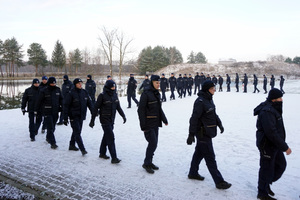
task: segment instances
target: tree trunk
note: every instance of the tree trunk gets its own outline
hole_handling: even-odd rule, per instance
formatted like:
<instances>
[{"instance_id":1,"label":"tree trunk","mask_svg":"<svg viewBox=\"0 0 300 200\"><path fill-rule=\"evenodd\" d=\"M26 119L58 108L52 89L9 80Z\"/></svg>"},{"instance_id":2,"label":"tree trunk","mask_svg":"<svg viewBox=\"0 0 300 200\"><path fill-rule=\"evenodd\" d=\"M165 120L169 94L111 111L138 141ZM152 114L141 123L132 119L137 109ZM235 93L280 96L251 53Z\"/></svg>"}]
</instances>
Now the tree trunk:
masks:
<instances>
[{"instance_id":1,"label":"tree trunk","mask_svg":"<svg viewBox=\"0 0 300 200\"><path fill-rule=\"evenodd\" d=\"M2 67L0 64L1 77L4 77Z\"/></svg>"},{"instance_id":2,"label":"tree trunk","mask_svg":"<svg viewBox=\"0 0 300 200\"><path fill-rule=\"evenodd\" d=\"M38 76L38 65L35 65L35 75Z\"/></svg>"},{"instance_id":3,"label":"tree trunk","mask_svg":"<svg viewBox=\"0 0 300 200\"><path fill-rule=\"evenodd\" d=\"M12 67L11 65L12 69L12 75L14 78L14 70L15 72L14 67L14 62L12 62Z\"/></svg>"}]
</instances>

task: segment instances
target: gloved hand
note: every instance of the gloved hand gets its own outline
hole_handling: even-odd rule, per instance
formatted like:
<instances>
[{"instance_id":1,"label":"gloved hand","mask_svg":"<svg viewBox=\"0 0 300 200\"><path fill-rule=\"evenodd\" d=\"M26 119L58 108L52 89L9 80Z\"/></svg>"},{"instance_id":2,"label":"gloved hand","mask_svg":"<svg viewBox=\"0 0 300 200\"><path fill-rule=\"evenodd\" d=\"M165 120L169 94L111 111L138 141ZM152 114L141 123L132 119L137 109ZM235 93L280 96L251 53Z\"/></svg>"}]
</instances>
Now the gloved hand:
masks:
<instances>
[{"instance_id":1,"label":"gloved hand","mask_svg":"<svg viewBox=\"0 0 300 200\"><path fill-rule=\"evenodd\" d=\"M127 120L126 121L126 117L123 117L123 124L125 124Z\"/></svg>"},{"instance_id":2,"label":"gloved hand","mask_svg":"<svg viewBox=\"0 0 300 200\"><path fill-rule=\"evenodd\" d=\"M95 125L93 120L91 120L89 124L89 125L92 129L94 126Z\"/></svg>"},{"instance_id":3,"label":"gloved hand","mask_svg":"<svg viewBox=\"0 0 300 200\"><path fill-rule=\"evenodd\" d=\"M22 109L23 116L24 114L25 116L25 111L26 113L25 109Z\"/></svg>"},{"instance_id":4,"label":"gloved hand","mask_svg":"<svg viewBox=\"0 0 300 200\"><path fill-rule=\"evenodd\" d=\"M220 133L223 133L224 132L224 128L221 124L221 126L219 126L220 130Z\"/></svg>"},{"instance_id":5,"label":"gloved hand","mask_svg":"<svg viewBox=\"0 0 300 200\"><path fill-rule=\"evenodd\" d=\"M190 145L195 142L195 140L194 136L190 136L188 137L186 143L187 141L187 145Z\"/></svg>"},{"instance_id":6,"label":"gloved hand","mask_svg":"<svg viewBox=\"0 0 300 200\"><path fill-rule=\"evenodd\" d=\"M63 124L66 126L68 126L68 120L66 119L64 119Z\"/></svg>"}]
</instances>

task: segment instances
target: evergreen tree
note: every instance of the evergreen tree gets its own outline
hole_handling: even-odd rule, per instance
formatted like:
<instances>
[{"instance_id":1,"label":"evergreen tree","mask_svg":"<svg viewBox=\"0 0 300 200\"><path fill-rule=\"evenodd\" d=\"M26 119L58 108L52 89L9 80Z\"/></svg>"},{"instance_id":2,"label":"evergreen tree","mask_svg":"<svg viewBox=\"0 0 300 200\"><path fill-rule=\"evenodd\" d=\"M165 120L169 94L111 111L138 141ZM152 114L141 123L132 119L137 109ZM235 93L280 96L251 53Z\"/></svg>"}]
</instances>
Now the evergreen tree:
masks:
<instances>
[{"instance_id":1,"label":"evergreen tree","mask_svg":"<svg viewBox=\"0 0 300 200\"><path fill-rule=\"evenodd\" d=\"M47 64L47 58L45 50L42 48L41 44L36 43L32 43L27 51L28 57L29 55L29 62L27 63L34 65L35 67L35 71L37 77L38 74L38 67L41 66L45 67Z\"/></svg>"},{"instance_id":2,"label":"evergreen tree","mask_svg":"<svg viewBox=\"0 0 300 200\"><path fill-rule=\"evenodd\" d=\"M1 77L5 76L3 74L2 66L4 63L3 55L4 53L3 41L0 39L0 65Z\"/></svg>"},{"instance_id":3,"label":"evergreen tree","mask_svg":"<svg viewBox=\"0 0 300 200\"><path fill-rule=\"evenodd\" d=\"M63 46L59 40L58 40L55 45L54 50L52 54L52 63L56 68L57 66L58 70L63 68L65 66L66 62L66 55L65 50Z\"/></svg>"},{"instance_id":4,"label":"evergreen tree","mask_svg":"<svg viewBox=\"0 0 300 200\"><path fill-rule=\"evenodd\" d=\"M287 63L291 63L289 64L293 63L292 59L289 57L285 59L286 64Z\"/></svg>"},{"instance_id":5,"label":"evergreen tree","mask_svg":"<svg viewBox=\"0 0 300 200\"><path fill-rule=\"evenodd\" d=\"M138 60L138 67L141 73L144 74L148 71L149 72L153 72L155 71L153 67L153 62L152 47L150 46L148 47L143 49L139 55Z\"/></svg>"},{"instance_id":6,"label":"evergreen tree","mask_svg":"<svg viewBox=\"0 0 300 200\"><path fill-rule=\"evenodd\" d=\"M191 51L191 52L187 59L189 61L186 63L195 63L195 56L193 51Z\"/></svg>"},{"instance_id":7,"label":"evergreen tree","mask_svg":"<svg viewBox=\"0 0 300 200\"><path fill-rule=\"evenodd\" d=\"M73 59L73 63L72 63L75 67L75 73L79 72L78 71L78 68L81 67L82 62L83 58L80 50L78 48L76 49L75 50L73 54L74 55Z\"/></svg>"},{"instance_id":8,"label":"evergreen tree","mask_svg":"<svg viewBox=\"0 0 300 200\"><path fill-rule=\"evenodd\" d=\"M161 46L157 46L153 48L153 66L154 70L152 71L157 71L159 69L169 65L170 62L165 48Z\"/></svg>"},{"instance_id":9,"label":"evergreen tree","mask_svg":"<svg viewBox=\"0 0 300 200\"><path fill-rule=\"evenodd\" d=\"M182 55L180 51L175 48L177 47L171 47L168 49L166 49L166 51L168 55L169 60L171 65L182 63L183 61Z\"/></svg>"},{"instance_id":10,"label":"evergreen tree","mask_svg":"<svg viewBox=\"0 0 300 200\"><path fill-rule=\"evenodd\" d=\"M203 53L199 52L198 52L195 57L195 63L207 63L207 62L206 58Z\"/></svg>"},{"instance_id":11,"label":"evergreen tree","mask_svg":"<svg viewBox=\"0 0 300 200\"><path fill-rule=\"evenodd\" d=\"M300 57L297 57L297 56L293 58L293 63L298 64L300 65Z\"/></svg>"}]
</instances>

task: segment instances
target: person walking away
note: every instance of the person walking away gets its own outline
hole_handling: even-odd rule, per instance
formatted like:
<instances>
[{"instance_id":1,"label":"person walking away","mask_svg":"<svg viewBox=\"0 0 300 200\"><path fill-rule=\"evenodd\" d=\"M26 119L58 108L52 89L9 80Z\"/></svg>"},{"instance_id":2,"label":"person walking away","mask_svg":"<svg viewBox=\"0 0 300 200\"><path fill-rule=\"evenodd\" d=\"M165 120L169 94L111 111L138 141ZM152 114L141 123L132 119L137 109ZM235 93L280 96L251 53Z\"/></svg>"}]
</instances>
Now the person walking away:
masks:
<instances>
[{"instance_id":1,"label":"person walking away","mask_svg":"<svg viewBox=\"0 0 300 200\"><path fill-rule=\"evenodd\" d=\"M271 75L270 82L271 89L273 89L275 85L275 79L274 75Z\"/></svg>"},{"instance_id":2,"label":"person walking away","mask_svg":"<svg viewBox=\"0 0 300 200\"><path fill-rule=\"evenodd\" d=\"M166 102L166 98L165 94L166 90L169 86L168 81L165 77L165 75L163 72L160 83L160 87L162 94L161 102L162 100L162 102Z\"/></svg>"},{"instance_id":3,"label":"person walking away","mask_svg":"<svg viewBox=\"0 0 300 200\"><path fill-rule=\"evenodd\" d=\"M281 74L280 79L280 90L284 95L285 93L283 89L284 82L285 80Z\"/></svg>"},{"instance_id":4,"label":"person walking away","mask_svg":"<svg viewBox=\"0 0 300 200\"><path fill-rule=\"evenodd\" d=\"M56 86L56 81L55 77L49 77L47 84L48 84L46 88L40 91L38 99L36 105L35 104L34 114L37 115L39 110L43 107L43 111L45 116L45 120L47 129L46 141L50 144L52 149L56 149L57 147L54 133L55 131L55 126L58 119L58 113L62 111L62 105L63 107L62 100L63 100L60 88Z\"/></svg>"},{"instance_id":5,"label":"person walking away","mask_svg":"<svg viewBox=\"0 0 300 200\"><path fill-rule=\"evenodd\" d=\"M193 79L191 74L189 74L188 80L187 84L188 82L187 86L188 96L191 96L192 94L192 87L194 84L194 79Z\"/></svg>"},{"instance_id":6,"label":"person walking away","mask_svg":"<svg viewBox=\"0 0 300 200\"><path fill-rule=\"evenodd\" d=\"M248 79L246 72L244 75L243 85L244 83L244 91L242 92L247 93L247 89Z\"/></svg>"},{"instance_id":7,"label":"person walking away","mask_svg":"<svg viewBox=\"0 0 300 200\"><path fill-rule=\"evenodd\" d=\"M98 114L100 115L100 122L102 126L103 132L104 132L100 147L99 153L99 158L105 159L109 159L110 157L106 155L107 147L111 156L111 164L118 164L121 160L117 156L115 144L115 138L113 128L114 130L114 123L117 110L123 119L123 124L127 123L126 122L126 117L122 109L116 92L115 93L115 89L116 83L112 80L107 80L103 89L103 92L98 96L96 104L95 104L90 123L89 124L90 127L93 128L95 124L95 119Z\"/></svg>"},{"instance_id":8,"label":"person walking away","mask_svg":"<svg viewBox=\"0 0 300 200\"><path fill-rule=\"evenodd\" d=\"M258 83L258 79L256 75L254 73L253 75L254 79L253 83L254 87L254 92L252 93L256 93L257 90L258 94L260 92L258 88L257 87Z\"/></svg>"},{"instance_id":9,"label":"person walking away","mask_svg":"<svg viewBox=\"0 0 300 200\"><path fill-rule=\"evenodd\" d=\"M263 200L273 200L276 198L270 197L275 195L273 191L271 190L270 185L275 182L278 181L283 174L286 168L287 163L283 152L285 152L288 156L292 151L286 142L286 134L282 114L283 111L282 106L283 101L282 100L283 93L277 88L274 88L270 90L266 101L258 105L254 110L254 116L257 116L256 130L256 144L260 153L260 167L258 177L258 191L257 198Z\"/></svg>"},{"instance_id":10,"label":"person walking away","mask_svg":"<svg viewBox=\"0 0 300 200\"><path fill-rule=\"evenodd\" d=\"M224 91L222 89L223 82L223 78L219 75L218 74L219 79L218 77L219 88L219 92L220 92Z\"/></svg>"},{"instance_id":11,"label":"person walking away","mask_svg":"<svg viewBox=\"0 0 300 200\"><path fill-rule=\"evenodd\" d=\"M64 75L63 78L62 91L63 103L64 105L64 99L65 99L67 95L71 90L74 86L72 82L69 79L68 75ZM58 121L57 125L61 125L65 123L63 123L64 121L64 117L62 111L60 115L59 122Z\"/></svg>"},{"instance_id":12,"label":"person walking away","mask_svg":"<svg viewBox=\"0 0 300 200\"><path fill-rule=\"evenodd\" d=\"M134 99L132 100L136 103L137 107L139 104L138 100L136 98L136 94L137 82L134 78L134 74L130 74L130 76L127 86L127 95L128 107L126 108L131 108L131 99Z\"/></svg>"},{"instance_id":13,"label":"person walking away","mask_svg":"<svg viewBox=\"0 0 300 200\"><path fill-rule=\"evenodd\" d=\"M171 77L169 79L170 89L171 91L170 100L175 100L175 96L174 92L177 85L177 80L174 75L174 73L171 73Z\"/></svg>"},{"instance_id":14,"label":"person walking away","mask_svg":"<svg viewBox=\"0 0 300 200\"><path fill-rule=\"evenodd\" d=\"M265 92L263 93L266 94L267 92L267 78L264 74L263 76L263 88Z\"/></svg>"},{"instance_id":15,"label":"person walking away","mask_svg":"<svg viewBox=\"0 0 300 200\"><path fill-rule=\"evenodd\" d=\"M236 75L235 80L236 92L239 92L239 76L237 72Z\"/></svg>"},{"instance_id":16,"label":"person walking away","mask_svg":"<svg viewBox=\"0 0 300 200\"><path fill-rule=\"evenodd\" d=\"M147 74L146 76L145 74L145 78L142 84L139 89L140 92L143 88L146 89L144 88L149 87L150 83L150 81Z\"/></svg>"},{"instance_id":17,"label":"person walking away","mask_svg":"<svg viewBox=\"0 0 300 200\"><path fill-rule=\"evenodd\" d=\"M140 105L138 109L138 113L140 124L141 129L144 133L145 139L147 140L148 144L146 151L146 155L144 160L144 164L142 166L148 173L153 174L154 170L158 170L160 168L153 163L153 159L154 153L157 147L158 141L159 127L162 127L162 121L167 127L168 123L166 116L163 111L162 106L160 100L159 85L160 87L160 77L157 75L151 75L151 86L146 90L142 94L140 98Z\"/></svg>"},{"instance_id":18,"label":"person walking away","mask_svg":"<svg viewBox=\"0 0 300 200\"><path fill-rule=\"evenodd\" d=\"M184 82L181 74L179 74L179 78L177 80L177 91L179 96L178 97L178 98L182 98L184 85Z\"/></svg>"},{"instance_id":19,"label":"person walking away","mask_svg":"<svg viewBox=\"0 0 300 200\"><path fill-rule=\"evenodd\" d=\"M94 80L92 80L92 76L91 75L87 75L87 81L85 85L85 89L88 93L93 103L95 103L96 86L96 84Z\"/></svg>"},{"instance_id":20,"label":"person walking away","mask_svg":"<svg viewBox=\"0 0 300 200\"><path fill-rule=\"evenodd\" d=\"M188 79L187 74L184 74L183 81L183 96L185 99L187 91L188 87Z\"/></svg>"},{"instance_id":21,"label":"person walking away","mask_svg":"<svg viewBox=\"0 0 300 200\"><path fill-rule=\"evenodd\" d=\"M216 86L218 82L218 80L215 76L214 74L212 77L212 81L215 85Z\"/></svg>"},{"instance_id":22,"label":"person walking away","mask_svg":"<svg viewBox=\"0 0 300 200\"><path fill-rule=\"evenodd\" d=\"M38 79L33 79L32 84L32 86L26 89L23 95L21 105L21 110L24 116L26 112L26 108L27 106L27 110L29 119L29 130L31 141L35 141L35 137L38 133L38 130L41 124L42 118L41 112L38 112L37 116L34 115L34 107L39 94L39 83L40 83Z\"/></svg>"},{"instance_id":23,"label":"person walking away","mask_svg":"<svg viewBox=\"0 0 300 200\"><path fill-rule=\"evenodd\" d=\"M202 86L202 90L198 93L198 97L195 101L192 114L190 119L189 134L187 140L187 144L190 145L195 141L195 135L197 140L197 141L190 168L188 176L189 179L193 179L203 181L205 178L198 173L200 163L204 157L208 169L214 181L216 188L221 189L227 189L231 187L231 184L225 181L217 167L214 151L212 143L212 139L217 135L217 128L218 126L223 134L224 129L220 119L216 113L216 108L213 102L213 96L215 92L215 84L211 81L205 81Z\"/></svg>"},{"instance_id":24,"label":"person walking away","mask_svg":"<svg viewBox=\"0 0 300 200\"><path fill-rule=\"evenodd\" d=\"M63 121L64 125L68 126L68 118L70 119L70 123L73 131L72 132L71 139L69 143L69 150L78 151L80 148L80 150L82 154L83 155L87 154L81 135L82 128L83 124L83 122L86 118L87 107L90 111L92 114L93 108L93 103L87 91L82 88L82 83L83 81L79 78L75 78L73 82L74 87L76 88L72 88L70 92L65 96L63 110L63 116L64 120ZM79 149L75 146L75 142L76 142L79 148Z\"/></svg>"},{"instance_id":25,"label":"person walking away","mask_svg":"<svg viewBox=\"0 0 300 200\"><path fill-rule=\"evenodd\" d=\"M201 72L200 77L200 91L202 86L203 82L207 79L206 78L203 72Z\"/></svg>"},{"instance_id":26,"label":"person walking away","mask_svg":"<svg viewBox=\"0 0 300 200\"><path fill-rule=\"evenodd\" d=\"M195 87L194 91L194 95L196 95L196 92L197 94L200 90L201 76L200 78L199 72L196 72L196 76L194 77Z\"/></svg>"},{"instance_id":27,"label":"person walking away","mask_svg":"<svg viewBox=\"0 0 300 200\"><path fill-rule=\"evenodd\" d=\"M230 76L227 74L226 75L227 79L226 77L227 91L228 92L230 92L230 88L231 80Z\"/></svg>"},{"instance_id":28,"label":"person walking away","mask_svg":"<svg viewBox=\"0 0 300 200\"><path fill-rule=\"evenodd\" d=\"M46 76L42 76L42 81L39 86L39 92L44 89L47 85L48 77ZM46 129L47 129L44 115L43 110L41 110L42 114L41 112L42 118L42 123L41 121L42 125L42 129L41 133L44 134Z\"/></svg>"}]
</instances>

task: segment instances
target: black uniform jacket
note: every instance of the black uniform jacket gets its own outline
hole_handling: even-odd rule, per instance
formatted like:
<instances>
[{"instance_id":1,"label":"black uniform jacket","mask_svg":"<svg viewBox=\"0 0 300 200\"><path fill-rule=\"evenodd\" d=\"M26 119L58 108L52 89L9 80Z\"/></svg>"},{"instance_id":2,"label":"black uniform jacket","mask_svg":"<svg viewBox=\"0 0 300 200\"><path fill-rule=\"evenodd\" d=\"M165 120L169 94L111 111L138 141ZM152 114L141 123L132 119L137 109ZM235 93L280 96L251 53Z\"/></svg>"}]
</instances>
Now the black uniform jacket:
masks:
<instances>
[{"instance_id":1,"label":"black uniform jacket","mask_svg":"<svg viewBox=\"0 0 300 200\"><path fill-rule=\"evenodd\" d=\"M38 99L34 109L35 111L39 111L41 108L44 115L49 115L56 114L61 111L62 111L62 96L60 88L56 86L49 86L48 84L48 86L41 90L40 91Z\"/></svg>"},{"instance_id":2,"label":"black uniform jacket","mask_svg":"<svg viewBox=\"0 0 300 200\"><path fill-rule=\"evenodd\" d=\"M85 89L88 93L90 96L94 96L96 92L96 82L95 84L94 80L88 79L85 85Z\"/></svg>"},{"instance_id":3,"label":"black uniform jacket","mask_svg":"<svg viewBox=\"0 0 300 200\"><path fill-rule=\"evenodd\" d=\"M189 135L194 136L200 132L202 128L204 130L203 132L204 136L211 138L215 137L217 134L217 126L222 126L222 125L221 121L216 113L216 109L212 99L212 95L210 93L201 91L198 94L198 98L196 99L194 104L192 116L191 116L190 120Z\"/></svg>"},{"instance_id":4,"label":"black uniform jacket","mask_svg":"<svg viewBox=\"0 0 300 200\"><path fill-rule=\"evenodd\" d=\"M67 120L69 116L70 120L71 120L75 118L80 118L81 120L85 120L86 118L87 106L92 113L93 109L93 104L91 99L87 91L83 89L81 89L73 88L66 96L64 101L63 112L64 120Z\"/></svg>"},{"instance_id":5,"label":"black uniform jacket","mask_svg":"<svg viewBox=\"0 0 300 200\"><path fill-rule=\"evenodd\" d=\"M171 89L175 89L177 85L176 86L177 82L175 81L177 81L175 77L170 77L169 80L170 87Z\"/></svg>"},{"instance_id":6,"label":"black uniform jacket","mask_svg":"<svg viewBox=\"0 0 300 200\"><path fill-rule=\"evenodd\" d=\"M103 92L98 96L92 115L92 120L94 121L97 115L100 114L100 123L103 124L113 124L115 120L116 110L124 119L125 115L121 107L120 108L120 103L116 92L111 90L104 87Z\"/></svg>"},{"instance_id":7,"label":"black uniform jacket","mask_svg":"<svg viewBox=\"0 0 300 200\"><path fill-rule=\"evenodd\" d=\"M162 127L162 122L166 123L164 124L168 124L168 123L167 119L163 111L161 106L160 95L159 91L153 88L152 84L148 89L143 92L141 96L139 105L138 110L138 114L140 122L140 126L142 131L149 130L149 129L158 127Z\"/></svg>"},{"instance_id":8,"label":"black uniform jacket","mask_svg":"<svg viewBox=\"0 0 300 200\"><path fill-rule=\"evenodd\" d=\"M261 150L268 149L266 148L278 149L282 151L286 151L288 148L288 146L285 141L286 135L283 121L282 116L272 105L272 102L266 101L257 106L254 110L254 116L258 115L257 119L256 128L257 126L256 136L257 142L256 140L257 147Z\"/></svg>"},{"instance_id":9,"label":"black uniform jacket","mask_svg":"<svg viewBox=\"0 0 300 200\"><path fill-rule=\"evenodd\" d=\"M35 87L33 84L32 86L26 89L23 95L22 99L22 103L21 108L22 110L26 108L27 106L27 111L30 112L34 112L34 107L38 98L39 92L39 87Z\"/></svg>"}]
</instances>

